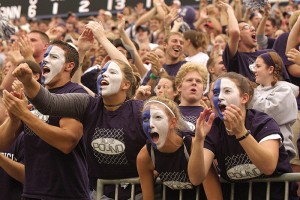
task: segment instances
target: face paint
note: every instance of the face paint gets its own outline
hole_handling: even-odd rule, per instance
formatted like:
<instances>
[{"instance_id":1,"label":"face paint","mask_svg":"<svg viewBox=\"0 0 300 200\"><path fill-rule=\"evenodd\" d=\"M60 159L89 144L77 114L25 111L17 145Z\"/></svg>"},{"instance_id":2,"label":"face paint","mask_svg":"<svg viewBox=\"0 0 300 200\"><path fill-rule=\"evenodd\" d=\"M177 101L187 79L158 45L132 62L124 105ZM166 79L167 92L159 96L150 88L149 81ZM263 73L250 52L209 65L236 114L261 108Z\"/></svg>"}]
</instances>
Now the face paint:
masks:
<instances>
[{"instance_id":1,"label":"face paint","mask_svg":"<svg viewBox=\"0 0 300 200\"><path fill-rule=\"evenodd\" d=\"M223 78L217 80L214 85L213 95L213 99L214 105L218 113L219 117L223 120L224 118L223 113L227 106L231 104L235 105L239 107L240 107L241 100L240 99L240 93L238 88L235 83L231 80L227 78Z\"/></svg>"},{"instance_id":2,"label":"face paint","mask_svg":"<svg viewBox=\"0 0 300 200\"><path fill-rule=\"evenodd\" d=\"M144 110L143 115L143 129L147 137L151 143L154 148L159 149L163 147L167 139L168 134L169 130L169 119L165 111L155 106L155 107L151 106L150 109L148 109Z\"/></svg>"},{"instance_id":3,"label":"face paint","mask_svg":"<svg viewBox=\"0 0 300 200\"><path fill-rule=\"evenodd\" d=\"M50 45L44 55L43 66L43 75L45 78L44 84L46 85L50 83L53 79L53 78L59 74L64 66L65 62L65 54L64 50L57 46Z\"/></svg>"},{"instance_id":4,"label":"face paint","mask_svg":"<svg viewBox=\"0 0 300 200\"><path fill-rule=\"evenodd\" d=\"M123 77L122 71L121 70L119 66L115 62L111 61L108 61L103 67L97 79L97 86L98 94L101 96L107 96L115 94L119 91Z\"/></svg>"}]
</instances>

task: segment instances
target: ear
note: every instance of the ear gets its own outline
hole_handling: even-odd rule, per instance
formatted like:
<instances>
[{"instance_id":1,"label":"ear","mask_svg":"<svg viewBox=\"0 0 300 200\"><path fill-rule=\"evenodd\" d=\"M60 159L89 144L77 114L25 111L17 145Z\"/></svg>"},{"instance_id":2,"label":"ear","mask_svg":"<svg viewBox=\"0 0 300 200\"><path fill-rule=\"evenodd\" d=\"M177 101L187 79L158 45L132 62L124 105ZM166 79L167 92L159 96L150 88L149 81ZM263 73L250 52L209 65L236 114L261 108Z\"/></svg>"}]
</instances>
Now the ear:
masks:
<instances>
[{"instance_id":1,"label":"ear","mask_svg":"<svg viewBox=\"0 0 300 200\"><path fill-rule=\"evenodd\" d=\"M125 80L121 87L122 90L128 90L129 89L131 85L129 81L127 80Z\"/></svg>"},{"instance_id":2,"label":"ear","mask_svg":"<svg viewBox=\"0 0 300 200\"><path fill-rule=\"evenodd\" d=\"M180 93L181 91L181 83L178 87L177 85L177 92Z\"/></svg>"},{"instance_id":3,"label":"ear","mask_svg":"<svg viewBox=\"0 0 300 200\"><path fill-rule=\"evenodd\" d=\"M208 72L211 74L215 73L214 72L214 67L209 66L208 68Z\"/></svg>"},{"instance_id":4,"label":"ear","mask_svg":"<svg viewBox=\"0 0 300 200\"><path fill-rule=\"evenodd\" d=\"M170 127L171 129L175 129L176 127L177 122L177 118L175 117L173 117L170 121Z\"/></svg>"},{"instance_id":5,"label":"ear","mask_svg":"<svg viewBox=\"0 0 300 200\"><path fill-rule=\"evenodd\" d=\"M273 74L274 72L274 66L270 66L269 68L268 66L268 70L269 74Z\"/></svg>"},{"instance_id":6,"label":"ear","mask_svg":"<svg viewBox=\"0 0 300 200\"><path fill-rule=\"evenodd\" d=\"M241 98L241 104L245 104L249 101L250 97L248 93L244 93Z\"/></svg>"},{"instance_id":7,"label":"ear","mask_svg":"<svg viewBox=\"0 0 300 200\"><path fill-rule=\"evenodd\" d=\"M176 97L179 93L179 91L177 89L175 92L174 90L174 95L172 96Z\"/></svg>"},{"instance_id":8,"label":"ear","mask_svg":"<svg viewBox=\"0 0 300 200\"><path fill-rule=\"evenodd\" d=\"M70 72L72 71L75 66L75 63L73 62L68 62L70 63L66 63L65 70L65 71Z\"/></svg>"}]
</instances>

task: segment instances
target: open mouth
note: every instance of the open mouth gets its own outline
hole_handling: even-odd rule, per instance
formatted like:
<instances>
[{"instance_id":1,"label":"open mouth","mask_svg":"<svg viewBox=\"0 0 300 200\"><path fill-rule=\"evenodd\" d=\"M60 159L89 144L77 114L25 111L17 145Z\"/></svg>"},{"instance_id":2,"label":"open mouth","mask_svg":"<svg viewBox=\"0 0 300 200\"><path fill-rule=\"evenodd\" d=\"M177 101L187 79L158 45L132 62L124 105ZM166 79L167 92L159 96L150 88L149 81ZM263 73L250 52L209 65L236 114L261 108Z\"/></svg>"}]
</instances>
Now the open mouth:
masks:
<instances>
[{"instance_id":1,"label":"open mouth","mask_svg":"<svg viewBox=\"0 0 300 200\"><path fill-rule=\"evenodd\" d=\"M173 48L174 51L178 53L178 51L179 53L181 49L179 48Z\"/></svg>"},{"instance_id":2,"label":"open mouth","mask_svg":"<svg viewBox=\"0 0 300 200\"><path fill-rule=\"evenodd\" d=\"M226 105L222 104L219 104L218 106L221 112L223 113L226 109Z\"/></svg>"},{"instance_id":3,"label":"open mouth","mask_svg":"<svg viewBox=\"0 0 300 200\"><path fill-rule=\"evenodd\" d=\"M46 74L50 73L50 69L47 67L43 67L43 75L48 75Z\"/></svg>"},{"instance_id":4,"label":"open mouth","mask_svg":"<svg viewBox=\"0 0 300 200\"><path fill-rule=\"evenodd\" d=\"M108 86L109 84L106 80L102 80L100 83L101 86Z\"/></svg>"},{"instance_id":5,"label":"open mouth","mask_svg":"<svg viewBox=\"0 0 300 200\"><path fill-rule=\"evenodd\" d=\"M152 134L151 132L151 138L154 143L157 143L159 139L159 134L157 132L153 132Z\"/></svg>"},{"instance_id":6,"label":"open mouth","mask_svg":"<svg viewBox=\"0 0 300 200\"><path fill-rule=\"evenodd\" d=\"M252 39L256 40L256 34L252 34L251 38L252 36Z\"/></svg>"}]
</instances>

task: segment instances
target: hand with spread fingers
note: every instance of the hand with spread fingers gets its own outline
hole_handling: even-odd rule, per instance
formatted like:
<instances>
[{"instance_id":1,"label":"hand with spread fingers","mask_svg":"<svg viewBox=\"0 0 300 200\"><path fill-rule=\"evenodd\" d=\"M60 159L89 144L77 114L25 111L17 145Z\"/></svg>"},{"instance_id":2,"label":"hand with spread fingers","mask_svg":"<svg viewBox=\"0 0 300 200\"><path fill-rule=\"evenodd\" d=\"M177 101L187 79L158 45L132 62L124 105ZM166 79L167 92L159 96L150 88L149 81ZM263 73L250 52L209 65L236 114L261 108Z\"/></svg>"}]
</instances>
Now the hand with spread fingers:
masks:
<instances>
[{"instance_id":1,"label":"hand with spread fingers","mask_svg":"<svg viewBox=\"0 0 300 200\"><path fill-rule=\"evenodd\" d=\"M21 55L26 59L28 60L32 60L35 61L34 57L33 56L34 52L34 48L30 40L26 35L21 35L23 36L20 36L18 40L18 44L20 48Z\"/></svg>"},{"instance_id":2,"label":"hand with spread fingers","mask_svg":"<svg viewBox=\"0 0 300 200\"><path fill-rule=\"evenodd\" d=\"M201 112L199 118L197 120L195 134L195 140L204 140L207 135L209 132L211 128L215 115L210 108L205 108L203 112Z\"/></svg>"}]
</instances>

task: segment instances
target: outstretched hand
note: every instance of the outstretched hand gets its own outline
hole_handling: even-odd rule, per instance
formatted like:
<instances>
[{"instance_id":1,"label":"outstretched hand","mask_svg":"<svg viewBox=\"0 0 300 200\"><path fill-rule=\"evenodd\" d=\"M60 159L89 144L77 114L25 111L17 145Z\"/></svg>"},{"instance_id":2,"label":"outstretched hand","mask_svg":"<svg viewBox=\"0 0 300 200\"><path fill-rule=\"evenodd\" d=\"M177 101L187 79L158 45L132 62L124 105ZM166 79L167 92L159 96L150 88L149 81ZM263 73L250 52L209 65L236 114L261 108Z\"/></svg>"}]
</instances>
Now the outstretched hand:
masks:
<instances>
[{"instance_id":1,"label":"outstretched hand","mask_svg":"<svg viewBox=\"0 0 300 200\"><path fill-rule=\"evenodd\" d=\"M203 112L201 112L199 118L198 118L196 123L195 138L197 140L204 140L207 135L211 129L212 124L215 117L215 115L210 108L205 108Z\"/></svg>"}]
</instances>

